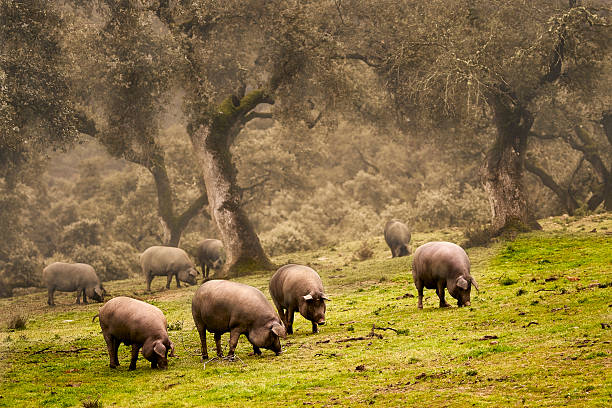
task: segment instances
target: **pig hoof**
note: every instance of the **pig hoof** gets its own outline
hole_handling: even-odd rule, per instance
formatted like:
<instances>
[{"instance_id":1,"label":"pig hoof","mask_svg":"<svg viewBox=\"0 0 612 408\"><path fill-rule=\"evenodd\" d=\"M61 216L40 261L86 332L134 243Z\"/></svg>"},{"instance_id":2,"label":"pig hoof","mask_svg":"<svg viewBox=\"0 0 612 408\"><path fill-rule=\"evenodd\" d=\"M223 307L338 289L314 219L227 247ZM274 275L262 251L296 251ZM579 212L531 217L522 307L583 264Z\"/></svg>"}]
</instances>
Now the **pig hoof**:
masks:
<instances>
[{"instance_id":1,"label":"pig hoof","mask_svg":"<svg viewBox=\"0 0 612 408\"><path fill-rule=\"evenodd\" d=\"M131 371L133 371L137 368L134 366L130 365L128 370Z\"/></svg>"},{"instance_id":2,"label":"pig hoof","mask_svg":"<svg viewBox=\"0 0 612 408\"><path fill-rule=\"evenodd\" d=\"M116 369L117 367L117 365L111 364L108 366L112 369Z\"/></svg>"},{"instance_id":3,"label":"pig hoof","mask_svg":"<svg viewBox=\"0 0 612 408\"><path fill-rule=\"evenodd\" d=\"M202 355L201 360L202 361L208 360L209 358L209 356L207 355Z\"/></svg>"}]
</instances>

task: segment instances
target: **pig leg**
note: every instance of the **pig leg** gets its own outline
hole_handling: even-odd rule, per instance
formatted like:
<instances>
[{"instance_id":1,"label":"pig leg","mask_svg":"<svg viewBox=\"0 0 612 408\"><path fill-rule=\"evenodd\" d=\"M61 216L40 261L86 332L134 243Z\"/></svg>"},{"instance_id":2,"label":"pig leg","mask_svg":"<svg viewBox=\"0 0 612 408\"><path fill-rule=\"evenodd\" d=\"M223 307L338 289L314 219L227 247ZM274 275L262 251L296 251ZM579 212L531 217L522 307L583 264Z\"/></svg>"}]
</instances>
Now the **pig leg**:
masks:
<instances>
[{"instance_id":1,"label":"pig leg","mask_svg":"<svg viewBox=\"0 0 612 408\"><path fill-rule=\"evenodd\" d=\"M216 345L216 352L218 357L221 358L223 357L223 353L221 345L221 333L214 333L214 338Z\"/></svg>"},{"instance_id":2,"label":"pig leg","mask_svg":"<svg viewBox=\"0 0 612 408\"><path fill-rule=\"evenodd\" d=\"M206 340L206 328L200 323L196 322L196 327L198 331L200 337L201 345L201 355L202 360L208 359L207 347Z\"/></svg>"},{"instance_id":3,"label":"pig leg","mask_svg":"<svg viewBox=\"0 0 612 408\"><path fill-rule=\"evenodd\" d=\"M259 347L258 347L254 345L253 346L253 354L256 355L262 355L262 353Z\"/></svg>"},{"instance_id":4,"label":"pig leg","mask_svg":"<svg viewBox=\"0 0 612 408\"><path fill-rule=\"evenodd\" d=\"M420 280L415 281L415 283L417 289L418 295L418 309L423 309L423 290L424 286L422 281Z\"/></svg>"},{"instance_id":5,"label":"pig leg","mask_svg":"<svg viewBox=\"0 0 612 408\"><path fill-rule=\"evenodd\" d=\"M174 276L175 275L171 273L167 275L167 280L166 289L170 289L170 285L172 280ZM177 278L177 283L178 281L178 276Z\"/></svg>"},{"instance_id":6,"label":"pig leg","mask_svg":"<svg viewBox=\"0 0 612 408\"><path fill-rule=\"evenodd\" d=\"M281 304L276 301L276 299L273 299L273 301L276 307L280 318L285 326L287 326L286 318L284 309Z\"/></svg>"},{"instance_id":7,"label":"pig leg","mask_svg":"<svg viewBox=\"0 0 612 408\"><path fill-rule=\"evenodd\" d=\"M202 268L204 273L203 272L204 276L205 279L209 277L210 268L208 268L208 266L204 264Z\"/></svg>"},{"instance_id":8,"label":"pig leg","mask_svg":"<svg viewBox=\"0 0 612 408\"><path fill-rule=\"evenodd\" d=\"M55 306L54 300L54 296L55 288L49 288L48 291L48 302L47 302L49 306Z\"/></svg>"},{"instance_id":9,"label":"pig leg","mask_svg":"<svg viewBox=\"0 0 612 408\"><path fill-rule=\"evenodd\" d=\"M312 333L314 334L318 333L318 324L314 322L312 322Z\"/></svg>"},{"instance_id":10,"label":"pig leg","mask_svg":"<svg viewBox=\"0 0 612 408\"><path fill-rule=\"evenodd\" d=\"M228 358L232 361L234 361L235 357L235 349L237 345L239 337L240 337L241 333L239 330L233 329L235 330L230 331L229 349L228 354Z\"/></svg>"},{"instance_id":11,"label":"pig leg","mask_svg":"<svg viewBox=\"0 0 612 408\"><path fill-rule=\"evenodd\" d=\"M180 288L181 287L180 282L178 277L178 273L176 273L175 276L176 280L177 288Z\"/></svg>"},{"instance_id":12,"label":"pig leg","mask_svg":"<svg viewBox=\"0 0 612 408\"><path fill-rule=\"evenodd\" d=\"M293 327L294 315L295 311L293 307L290 306L287 310L287 314L286 319L287 322L286 327L287 334L293 334Z\"/></svg>"},{"instance_id":13,"label":"pig leg","mask_svg":"<svg viewBox=\"0 0 612 408\"><path fill-rule=\"evenodd\" d=\"M82 291L83 302L84 304L88 304L86 293L86 291L84 288Z\"/></svg>"},{"instance_id":14,"label":"pig leg","mask_svg":"<svg viewBox=\"0 0 612 408\"><path fill-rule=\"evenodd\" d=\"M438 296L440 301L440 307L447 307L451 306L445 301L445 284L443 280L442 282L438 282L436 290Z\"/></svg>"},{"instance_id":15,"label":"pig leg","mask_svg":"<svg viewBox=\"0 0 612 408\"><path fill-rule=\"evenodd\" d=\"M152 277L153 279L152 274L147 274L146 277L147 288L147 292L151 292L151 287Z\"/></svg>"},{"instance_id":16,"label":"pig leg","mask_svg":"<svg viewBox=\"0 0 612 408\"><path fill-rule=\"evenodd\" d=\"M142 345L138 344L132 344L131 356L131 360L129 368L129 371L132 371L136 369L136 362L138 358L139 351Z\"/></svg>"},{"instance_id":17,"label":"pig leg","mask_svg":"<svg viewBox=\"0 0 612 408\"><path fill-rule=\"evenodd\" d=\"M115 368L119 365L117 353L118 349L118 343L117 341L117 346L115 346L116 341L112 335L106 334L103 333L103 336L106 342L110 360L109 367L114 369Z\"/></svg>"},{"instance_id":18,"label":"pig leg","mask_svg":"<svg viewBox=\"0 0 612 408\"><path fill-rule=\"evenodd\" d=\"M81 292L84 290L80 288L77 288L77 291L76 304L80 304L81 302L80 298L81 296Z\"/></svg>"}]
</instances>

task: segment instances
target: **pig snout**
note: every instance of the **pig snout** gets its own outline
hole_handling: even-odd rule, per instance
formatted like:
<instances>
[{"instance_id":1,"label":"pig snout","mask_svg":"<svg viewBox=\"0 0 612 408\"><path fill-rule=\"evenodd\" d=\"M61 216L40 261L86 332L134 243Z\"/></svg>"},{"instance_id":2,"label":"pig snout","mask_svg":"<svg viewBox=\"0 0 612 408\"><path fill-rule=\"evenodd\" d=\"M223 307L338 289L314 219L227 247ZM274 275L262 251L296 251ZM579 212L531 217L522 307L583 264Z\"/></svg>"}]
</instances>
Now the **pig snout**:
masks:
<instances>
[{"instance_id":1,"label":"pig snout","mask_svg":"<svg viewBox=\"0 0 612 408\"><path fill-rule=\"evenodd\" d=\"M318 320L317 323L319 325L325 325L326 321L325 322L325 318L322 318Z\"/></svg>"}]
</instances>

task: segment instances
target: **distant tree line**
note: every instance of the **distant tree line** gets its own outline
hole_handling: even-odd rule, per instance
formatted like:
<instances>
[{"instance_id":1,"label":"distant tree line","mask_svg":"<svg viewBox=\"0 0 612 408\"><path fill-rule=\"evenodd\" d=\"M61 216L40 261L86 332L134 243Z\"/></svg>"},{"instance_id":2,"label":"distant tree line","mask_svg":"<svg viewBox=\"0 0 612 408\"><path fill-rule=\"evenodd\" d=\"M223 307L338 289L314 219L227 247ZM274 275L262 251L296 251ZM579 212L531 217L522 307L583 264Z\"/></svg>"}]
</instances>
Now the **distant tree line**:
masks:
<instances>
[{"instance_id":1,"label":"distant tree line","mask_svg":"<svg viewBox=\"0 0 612 408\"><path fill-rule=\"evenodd\" d=\"M537 216L612 208L612 119L610 99L610 6L604 1L554 1L532 6L523 2L436 0L425 3L410 1L196 1L100 0L95 2L0 0L0 222L6 238L0 245L0 278L5 294L13 287L35 283L42 262L54 257L87 260L109 270L107 278L125 276L130 264L111 265L114 251L132 258L148 244L189 245L204 234L221 238L228 254L224 275L233 276L273 267L267 255L330 244L336 240L373 235L389 217L400 217L417 229L490 223L491 233L538 228ZM90 147L79 150L90 159L77 176L53 175L62 157L51 150L68 151L88 139L104 147L105 154Z\"/></svg>"}]
</instances>

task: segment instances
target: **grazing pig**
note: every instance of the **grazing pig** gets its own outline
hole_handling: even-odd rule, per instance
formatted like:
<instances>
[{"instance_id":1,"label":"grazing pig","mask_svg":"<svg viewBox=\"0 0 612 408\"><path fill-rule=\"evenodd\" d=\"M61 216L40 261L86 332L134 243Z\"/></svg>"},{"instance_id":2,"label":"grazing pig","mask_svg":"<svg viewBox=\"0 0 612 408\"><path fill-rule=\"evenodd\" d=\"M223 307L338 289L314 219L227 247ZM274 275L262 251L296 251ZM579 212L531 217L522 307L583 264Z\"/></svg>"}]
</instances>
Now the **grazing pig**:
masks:
<instances>
[{"instance_id":1,"label":"grazing pig","mask_svg":"<svg viewBox=\"0 0 612 408\"><path fill-rule=\"evenodd\" d=\"M384 228L384 234L385 240L392 253L392 257L399 257L408 256L410 253L408 245L411 239L411 233L406 225L398 220L394 219L387 222Z\"/></svg>"},{"instance_id":2,"label":"grazing pig","mask_svg":"<svg viewBox=\"0 0 612 408\"><path fill-rule=\"evenodd\" d=\"M176 277L177 288L180 287L180 280L193 286L197 283L196 278L198 273L193 263L189 258L186 252L180 248L163 246L152 246L145 250L140 256L140 263L146 278L147 287L147 291L150 291L151 282L154 276L167 276L167 281L166 288L169 289L173 277Z\"/></svg>"},{"instance_id":3,"label":"grazing pig","mask_svg":"<svg viewBox=\"0 0 612 408\"><path fill-rule=\"evenodd\" d=\"M238 340L241 334L245 334L252 345L255 354L261 355L260 347L274 351L277 355L282 351L279 337L286 338L285 328L272 306L261 291L251 286L235 282L223 280L209 280L202 284L195 293L192 302L192 312L195 324L199 333L201 344L202 359L207 359L208 355L206 343L206 331L213 333L216 344L217 356L222 357L221 338L222 333L230 332L228 357L233 361Z\"/></svg>"},{"instance_id":4,"label":"grazing pig","mask_svg":"<svg viewBox=\"0 0 612 408\"><path fill-rule=\"evenodd\" d=\"M76 303L80 304L81 292L83 297L83 303L88 304L87 297L101 303L106 292L101 283L92 266L82 263L75 263L73 264L60 262L56 262L49 265L43 269L42 276L43 282L48 290L48 305L55 306L54 299L54 293L56 290L66 292L77 291Z\"/></svg>"},{"instance_id":5,"label":"grazing pig","mask_svg":"<svg viewBox=\"0 0 612 408\"><path fill-rule=\"evenodd\" d=\"M324 293L323 285L320 277L315 270L307 266L291 264L280 267L272 277L269 286L270 293L280 315L284 323L288 334L293 334L293 327L294 314L296 310L305 318L312 322L312 333L318 333L318 325L325 325L325 315L326 307L325 300L329 300Z\"/></svg>"},{"instance_id":6,"label":"grazing pig","mask_svg":"<svg viewBox=\"0 0 612 408\"><path fill-rule=\"evenodd\" d=\"M218 270L224 265L226 258L222 242L217 239L205 239L199 243L196 252L196 256L199 264L201 265L203 276L206 280L208 278L211 269Z\"/></svg>"},{"instance_id":7,"label":"grazing pig","mask_svg":"<svg viewBox=\"0 0 612 408\"><path fill-rule=\"evenodd\" d=\"M110 368L115 368L120 365L118 359L118 348L121 343L132 346L129 370L135 370L140 348L144 357L151 362L151 368L158 368L165 369L168 365L167 355L170 349L170 356L174 356L174 345L169 339L167 331L167 321L162 311L158 308L142 301L123 296L110 299L99 311L99 320L103 335L106 342L110 359Z\"/></svg>"},{"instance_id":8,"label":"grazing pig","mask_svg":"<svg viewBox=\"0 0 612 408\"><path fill-rule=\"evenodd\" d=\"M445 300L444 288L447 288L451 296L458 300L458 307L470 305L470 292L472 283L478 291L478 286L475 280L470 274L470 262L466 253L460 246L449 242L430 242L418 247L414 254L412 270L413 279L418 292L418 308L422 309L423 288L435 289L440 301L440 307L448 307L449 305Z\"/></svg>"}]
</instances>

